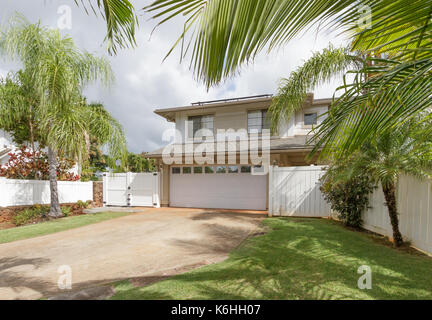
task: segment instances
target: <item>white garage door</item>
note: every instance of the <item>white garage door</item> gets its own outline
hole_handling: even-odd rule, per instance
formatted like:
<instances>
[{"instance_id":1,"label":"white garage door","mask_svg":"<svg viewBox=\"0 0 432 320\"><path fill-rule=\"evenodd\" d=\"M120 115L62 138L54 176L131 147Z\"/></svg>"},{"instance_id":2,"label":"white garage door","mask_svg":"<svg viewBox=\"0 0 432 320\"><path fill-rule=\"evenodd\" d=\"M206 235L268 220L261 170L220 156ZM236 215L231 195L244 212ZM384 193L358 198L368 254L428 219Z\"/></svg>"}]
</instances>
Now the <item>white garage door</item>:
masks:
<instances>
[{"instance_id":1,"label":"white garage door","mask_svg":"<svg viewBox=\"0 0 432 320\"><path fill-rule=\"evenodd\" d=\"M235 209L266 210L266 197L267 175L260 175L250 173L255 169L250 166L234 165L226 166L172 166L170 174L170 206L185 207L208 208Z\"/></svg>"}]
</instances>

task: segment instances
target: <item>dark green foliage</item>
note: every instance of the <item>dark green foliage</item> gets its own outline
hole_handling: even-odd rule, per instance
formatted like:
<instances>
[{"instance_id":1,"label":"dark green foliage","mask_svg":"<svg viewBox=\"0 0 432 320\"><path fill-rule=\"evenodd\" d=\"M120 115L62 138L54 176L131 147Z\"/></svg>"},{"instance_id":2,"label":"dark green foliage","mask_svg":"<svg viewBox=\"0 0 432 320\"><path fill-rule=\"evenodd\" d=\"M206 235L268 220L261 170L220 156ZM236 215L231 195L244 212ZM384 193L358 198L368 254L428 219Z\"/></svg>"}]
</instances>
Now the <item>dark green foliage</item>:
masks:
<instances>
[{"instance_id":1,"label":"dark green foliage","mask_svg":"<svg viewBox=\"0 0 432 320\"><path fill-rule=\"evenodd\" d=\"M90 203L91 202L87 201L78 200L76 204L78 208L82 208L84 209L89 207Z\"/></svg>"},{"instance_id":2,"label":"dark green foliage","mask_svg":"<svg viewBox=\"0 0 432 320\"><path fill-rule=\"evenodd\" d=\"M32 220L33 219L43 217L49 212L49 206L35 205L35 206L19 211L14 215L13 220L13 221L16 226L20 226L26 224Z\"/></svg>"},{"instance_id":3,"label":"dark green foliage","mask_svg":"<svg viewBox=\"0 0 432 320\"><path fill-rule=\"evenodd\" d=\"M129 153L128 156L128 171L133 172L149 172L153 171L154 167L153 160L146 158L143 156L139 154Z\"/></svg>"},{"instance_id":4,"label":"dark green foliage","mask_svg":"<svg viewBox=\"0 0 432 320\"><path fill-rule=\"evenodd\" d=\"M364 173L354 173L350 171L350 162L343 162L331 165L324 176L321 179L321 185L320 189L323 193L325 198L330 204L332 209L338 213L338 218L342 220L345 225L356 228L362 227L362 212L367 209L369 205L369 196L375 188L375 184L368 174Z\"/></svg>"},{"instance_id":5,"label":"dark green foliage","mask_svg":"<svg viewBox=\"0 0 432 320\"><path fill-rule=\"evenodd\" d=\"M113 170L115 173L128 172L132 172L136 173L143 172L151 172L155 170L155 165L154 160L145 157L144 153L140 154L136 154L131 152L128 152L126 165L112 165L113 163L109 156L105 156L106 162Z\"/></svg>"},{"instance_id":6,"label":"dark green foliage","mask_svg":"<svg viewBox=\"0 0 432 320\"><path fill-rule=\"evenodd\" d=\"M67 206L62 206L61 209L61 211L64 217L65 217L69 216L72 212L71 207Z\"/></svg>"},{"instance_id":7,"label":"dark green foliage","mask_svg":"<svg viewBox=\"0 0 432 320\"><path fill-rule=\"evenodd\" d=\"M89 146L89 156L87 160L83 164L81 172L81 181L97 181L101 179L96 173L105 172L107 171L108 164L107 161L107 156L103 154L102 149L103 146L100 142L98 138L91 136Z\"/></svg>"}]
</instances>

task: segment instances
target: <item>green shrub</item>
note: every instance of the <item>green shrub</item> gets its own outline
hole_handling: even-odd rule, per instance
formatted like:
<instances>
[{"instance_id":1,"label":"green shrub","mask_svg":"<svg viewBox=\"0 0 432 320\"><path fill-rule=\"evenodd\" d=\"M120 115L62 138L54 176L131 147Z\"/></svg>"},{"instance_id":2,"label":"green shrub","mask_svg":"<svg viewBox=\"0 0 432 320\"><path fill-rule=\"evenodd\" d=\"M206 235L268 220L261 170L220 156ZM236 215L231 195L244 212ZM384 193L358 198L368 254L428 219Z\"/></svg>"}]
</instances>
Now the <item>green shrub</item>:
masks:
<instances>
[{"instance_id":1,"label":"green shrub","mask_svg":"<svg viewBox=\"0 0 432 320\"><path fill-rule=\"evenodd\" d=\"M369 205L369 196L376 187L367 173L354 175L348 163L340 163L331 165L320 180L321 184L320 189L326 200L330 205L332 210L336 211L340 220L347 226L358 228L362 226L362 212L367 209Z\"/></svg>"},{"instance_id":2,"label":"green shrub","mask_svg":"<svg viewBox=\"0 0 432 320\"><path fill-rule=\"evenodd\" d=\"M90 204L90 201L84 201L86 202L79 200L78 200L76 204L77 204L78 208L88 208Z\"/></svg>"},{"instance_id":3,"label":"green shrub","mask_svg":"<svg viewBox=\"0 0 432 320\"><path fill-rule=\"evenodd\" d=\"M35 206L28 208L25 209L17 212L12 218L15 225L19 226L23 225L27 223L33 219L41 217L44 217L49 210L49 207L46 206L36 205Z\"/></svg>"},{"instance_id":4,"label":"green shrub","mask_svg":"<svg viewBox=\"0 0 432 320\"><path fill-rule=\"evenodd\" d=\"M62 206L61 209L62 213L65 217L69 216L71 212L71 208L67 206Z\"/></svg>"}]
</instances>

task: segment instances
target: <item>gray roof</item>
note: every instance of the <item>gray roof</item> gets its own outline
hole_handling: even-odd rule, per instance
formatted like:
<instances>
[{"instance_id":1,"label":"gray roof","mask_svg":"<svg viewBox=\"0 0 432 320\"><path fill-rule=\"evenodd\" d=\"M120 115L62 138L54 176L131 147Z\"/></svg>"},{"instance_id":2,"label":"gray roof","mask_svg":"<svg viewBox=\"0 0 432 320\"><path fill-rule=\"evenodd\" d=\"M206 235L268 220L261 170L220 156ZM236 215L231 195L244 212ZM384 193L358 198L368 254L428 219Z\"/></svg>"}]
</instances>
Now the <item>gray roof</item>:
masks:
<instances>
[{"instance_id":1,"label":"gray roof","mask_svg":"<svg viewBox=\"0 0 432 320\"><path fill-rule=\"evenodd\" d=\"M270 138L270 151L280 151L289 150L306 149L310 149L313 147L307 144L307 139L310 137L306 135L297 136L286 138ZM158 149L151 152L145 153L144 156L149 157L161 157L165 147L163 147ZM249 150L247 147L246 150L238 140L236 143L236 152L245 152ZM194 142L193 145L193 151L200 145L206 144L206 142ZM260 140L258 143L258 150L262 151ZM231 143L226 141L225 150L228 150L228 144ZM179 145L183 146L186 144L174 144L175 147ZM216 145L214 147L216 150ZM214 143L216 144L216 140Z\"/></svg>"},{"instance_id":2,"label":"gray roof","mask_svg":"<svg viewBox=\"0 0 432 320\"><path fill-rule=\"evenodd\" d=\"M187 111L200 110L204 111L210 108L227 107L227 106L234 107L243 105L247 104L268 103L269 107L273 97L270 95L262 95L258 96L244 97L237 98L217 100L206 102L199 102L186 106L175 107L169 108L163 108L154 110L155 113L165 118L171 122L175 122L175 113L181 111ZM308 105L314 106L315 105L330 105L333 100L330 98L318 99L314 99L314 93L308 93L305 102Z\"/></svg>"}]
</instances>

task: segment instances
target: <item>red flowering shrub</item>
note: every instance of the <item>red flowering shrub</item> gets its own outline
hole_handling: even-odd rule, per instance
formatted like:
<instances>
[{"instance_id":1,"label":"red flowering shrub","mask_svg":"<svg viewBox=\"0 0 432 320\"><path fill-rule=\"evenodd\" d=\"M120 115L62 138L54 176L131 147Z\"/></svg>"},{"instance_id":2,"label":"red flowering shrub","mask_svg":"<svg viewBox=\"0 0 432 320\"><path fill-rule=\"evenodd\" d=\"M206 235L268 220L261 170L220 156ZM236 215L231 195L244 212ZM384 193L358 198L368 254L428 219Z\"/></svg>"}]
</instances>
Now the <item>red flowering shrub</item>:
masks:
<instances>
[{"instance_id":1,"label":"red flowering shrub","mask_svg":"<svg viewBox=\"0 0 432 320\"><path fill-rule=\"evenodd\" d=\"M12 179L26 179L33 180L31 179L49 180L49 164L47 154L41 151L29 151L25 146L21 146L17 151L9 153L9 159L7 164L3 165L0 169L0 176ZM74 161L67 159L60 159L58 160L59 164L57 171L57 179L61 181L75 181L79 180L79 176L68 171L74 166Z\"/></svg>"}]
</instances>

